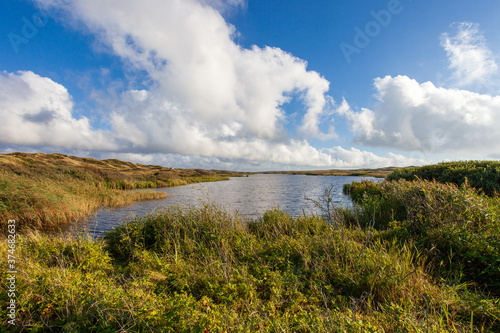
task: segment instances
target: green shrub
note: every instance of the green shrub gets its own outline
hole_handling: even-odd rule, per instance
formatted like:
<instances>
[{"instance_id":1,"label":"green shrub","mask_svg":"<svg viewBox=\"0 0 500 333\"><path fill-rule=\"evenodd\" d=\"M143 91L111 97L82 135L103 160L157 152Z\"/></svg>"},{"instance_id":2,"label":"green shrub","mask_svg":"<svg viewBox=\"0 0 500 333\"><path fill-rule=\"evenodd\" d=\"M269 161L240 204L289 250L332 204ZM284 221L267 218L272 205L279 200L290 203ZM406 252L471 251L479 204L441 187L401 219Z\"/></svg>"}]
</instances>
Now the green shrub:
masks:
<instances>
[{"instance_id":1,"label":"green shrub","mask_svg":"<svg viewBox=\"0 0 500 333\"><path fill-rule=\"evenodd\" d=\"M500 210L499 199L478 194L474 189L464 184L461 189L454 185L422 180L412 181L401 180L397 181L387 181L377 184L351 184L350 188L358 190L357 208L362 212L357 215L359 221L363 221L362 226L370 225L369 217L373 218L371 225L382 230L390 227L387 234L397 236L401 242L411 242L417 251L425 251L435 276L459 283L472 283L480 289L500 296L500 226L499 222Z\"/></svg>"},{"instance_id":2,"label":"green shrub","mask_svg":"<svg viewBox=\"0 0 500 333\"><path fill-rule=\"evenodd\" d=\"M389 181L403 179L411 181L418 178L426 180L435 180L444 183L451 183L460 186L467 183L478 191L482 191L486 194L490 196L500 193L500 161L460 161L458 162L452 162L440 163L436 165L430 165L419 167L399 169L394 171L385 178Z\"/></svg>"},{"instance_id":3,"label":"green shrub","mask_svg":"<svg viewBox=\"0 0 500 333\"><path fill-rule=\"evenodd\" d=\"M380 186L376 183L369 181L364 180L360 182L345 183L343 187L343 193L350 196L354 203L358 203L362 201L366 196L376 196L382 194Z\"/></svg>"},{"instance_id":4,"label":"green shrub","mask_svg":"<svg viewBox=\"0 0 500 333\"><path fill-rule=\"evenodd\" d=\"M370 181L363 181L361 182L353 182L350 184L345 184L343 190L344 194L349 195L355 204L354 208L347 211L346 215L350 225L358 225L362 227L373 227L377 229L386 229L392 221L397 220L405 219L407 215L407 211L403 203L398 200L384 191L384 184Z\"/></svg>"}]
</instances>

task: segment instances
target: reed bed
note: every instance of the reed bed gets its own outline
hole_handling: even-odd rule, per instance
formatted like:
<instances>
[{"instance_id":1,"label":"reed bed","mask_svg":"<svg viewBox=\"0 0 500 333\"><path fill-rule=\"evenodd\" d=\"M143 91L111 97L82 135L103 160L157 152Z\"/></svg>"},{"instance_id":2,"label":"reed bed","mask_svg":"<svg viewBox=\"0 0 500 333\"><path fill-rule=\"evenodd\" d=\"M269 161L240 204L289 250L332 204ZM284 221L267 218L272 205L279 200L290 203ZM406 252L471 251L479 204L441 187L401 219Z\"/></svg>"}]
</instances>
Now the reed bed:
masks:
<instances>
[{"instance_id":1,"label":"reed bed","mask_svg":"<svg viewBox=\"0 0 500 333\"><path fill-rule=\"evenodd\" d=\"M141 189L176 186L209 181L227 180L229 176L237 176L237 173L191 169L174 169L157 166L149 166L116 160L98 160L58 154L41 154L13 153L11 154L0 154L0 229L5 230L7 221L14 219L21 228L32 228L37 229L56 226L79 219L101 207L118 207L142 200L162 199L166 197L165 193L149 191L125 191L133 189Z\"/></svg>"}]
</instances>

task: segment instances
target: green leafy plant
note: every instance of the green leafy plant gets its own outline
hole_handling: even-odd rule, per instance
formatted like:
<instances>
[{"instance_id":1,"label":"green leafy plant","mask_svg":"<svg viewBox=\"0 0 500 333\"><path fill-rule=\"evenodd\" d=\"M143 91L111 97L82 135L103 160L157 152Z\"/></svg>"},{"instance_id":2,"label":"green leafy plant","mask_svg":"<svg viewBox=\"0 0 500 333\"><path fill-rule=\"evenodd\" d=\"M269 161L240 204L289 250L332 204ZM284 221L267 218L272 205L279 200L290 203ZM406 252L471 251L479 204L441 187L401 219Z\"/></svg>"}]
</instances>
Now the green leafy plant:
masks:
<instances>
[{"instance_id":1,"label":"green leafy plant","mask_svg":"<svg viewBox=\"0 0 500 333\"><path fill-rule=\"evenodd\" d=\"M391 173L385 179L389 181L403 179L411 181L416 179L431 180L435 180L442 183L451 183L460 186L466 183L477 190L481 191L490 196L500 193L500 161L458 161L456 162L449 162L419 167L397 169Z\"/></svg>"}]
</instances>

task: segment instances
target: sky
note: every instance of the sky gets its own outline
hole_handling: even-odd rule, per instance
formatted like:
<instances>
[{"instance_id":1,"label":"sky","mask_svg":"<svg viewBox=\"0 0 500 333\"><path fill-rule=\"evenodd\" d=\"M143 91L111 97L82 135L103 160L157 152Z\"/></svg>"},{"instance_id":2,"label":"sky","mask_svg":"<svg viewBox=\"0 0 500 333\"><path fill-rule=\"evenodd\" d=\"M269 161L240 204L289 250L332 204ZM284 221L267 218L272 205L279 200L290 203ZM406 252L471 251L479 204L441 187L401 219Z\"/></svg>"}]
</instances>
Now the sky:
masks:
<instances>
[{"instance_id":1,"label":"sky","mask_svg":"<svg viewBox=\"0 0 500 333\"><path fill-rule=\"evenodd\" d=\"M0 152L53 152L104 159L115 158L140 163L176 167L248 171L365 168L420 165L452 160L483 159L500 160L500 77L499 72L500 38L500 2L496 0L370 0L140 0L4 0L0 16Z\"/></svg>"}]
</instances>

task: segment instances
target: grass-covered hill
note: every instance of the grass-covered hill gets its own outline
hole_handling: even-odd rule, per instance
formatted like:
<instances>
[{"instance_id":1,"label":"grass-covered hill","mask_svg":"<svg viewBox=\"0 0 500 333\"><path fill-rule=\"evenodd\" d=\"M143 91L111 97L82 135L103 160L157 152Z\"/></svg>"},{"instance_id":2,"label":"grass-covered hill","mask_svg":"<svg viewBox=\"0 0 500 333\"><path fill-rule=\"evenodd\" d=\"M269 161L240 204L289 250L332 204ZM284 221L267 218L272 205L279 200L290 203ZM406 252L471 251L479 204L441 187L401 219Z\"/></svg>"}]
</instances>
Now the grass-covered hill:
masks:
<instances>
[{"instance_id":1,"label":"grass-covered hill","mask_svg":"<svg viewBox=\"0 0 500 333\"><path fill-rule=\"evenodd\" d=\"M45 154L13 153L9 154L0 154L0 221L3 227L8 219L16 219L20 225L38 227L65 223L81 217L102 206L119 206L140 200L165 198L165 193L149 192L132 192L123 190L174 186L206 181L224 180L229 176L237 176L237 173L221 171L211 171L196 169L173 169L164 167L138 164L113 159L101 160L57 154Z\"/></svg>"}]
</instances>

